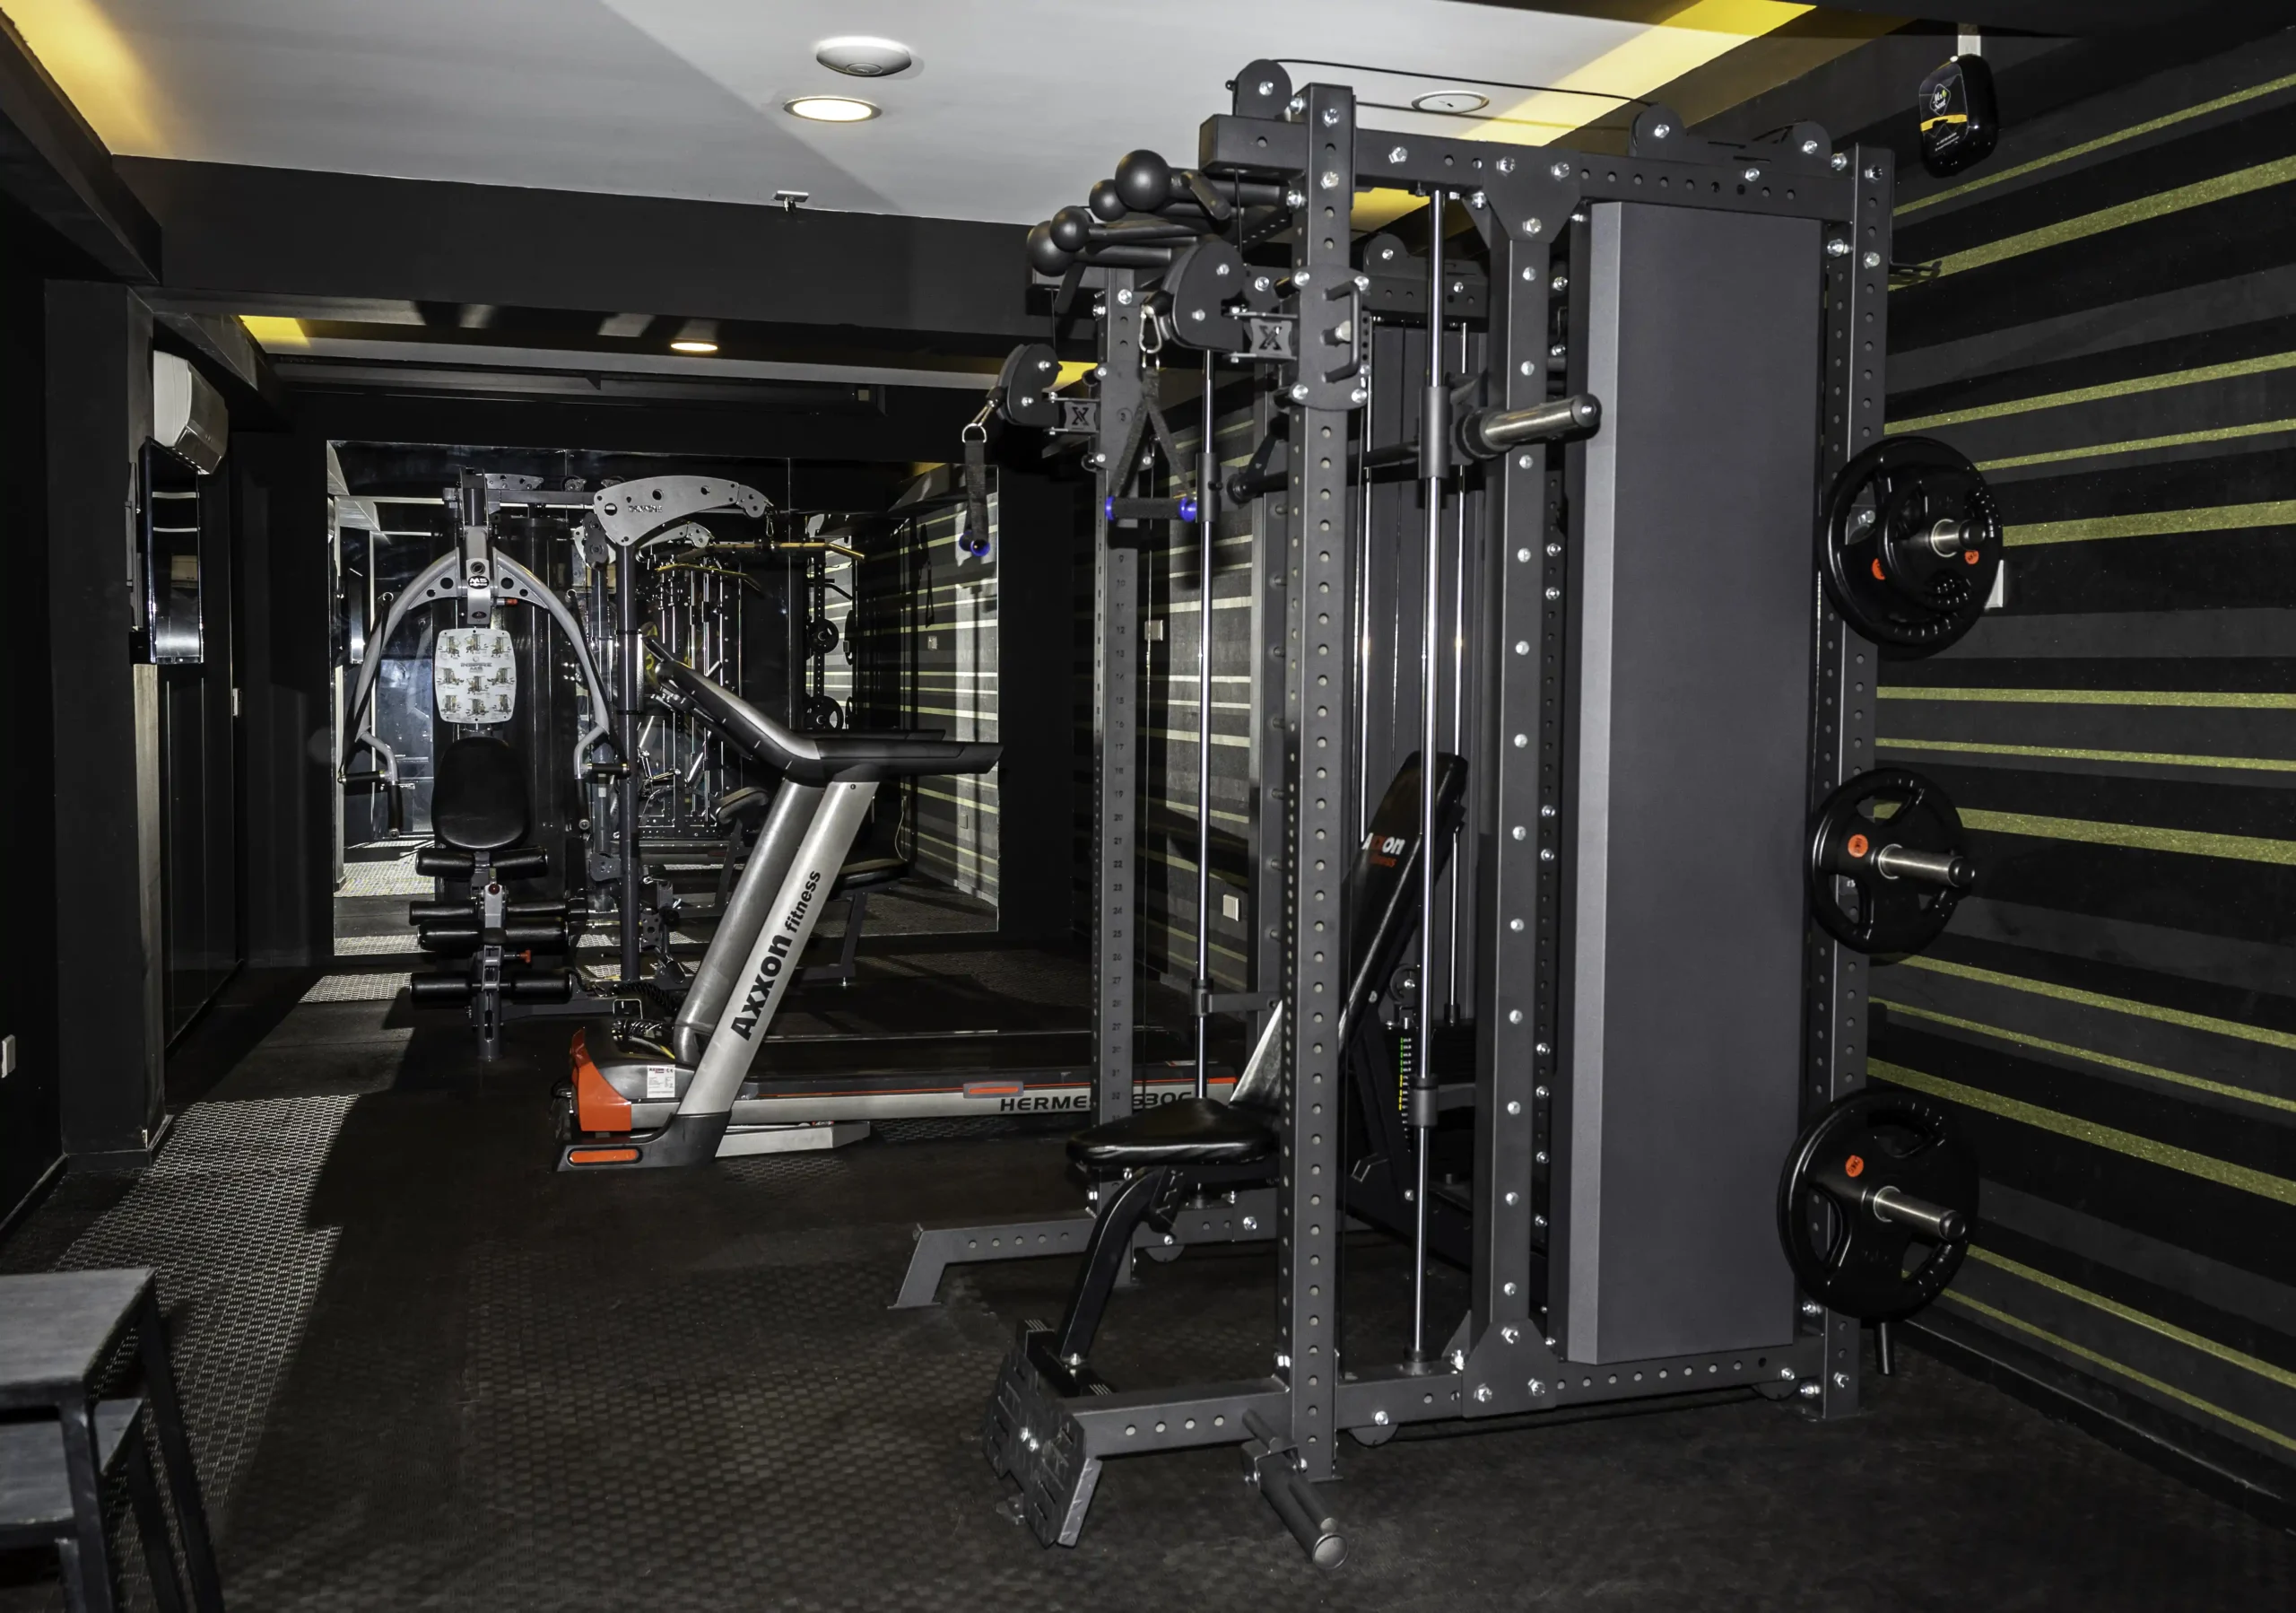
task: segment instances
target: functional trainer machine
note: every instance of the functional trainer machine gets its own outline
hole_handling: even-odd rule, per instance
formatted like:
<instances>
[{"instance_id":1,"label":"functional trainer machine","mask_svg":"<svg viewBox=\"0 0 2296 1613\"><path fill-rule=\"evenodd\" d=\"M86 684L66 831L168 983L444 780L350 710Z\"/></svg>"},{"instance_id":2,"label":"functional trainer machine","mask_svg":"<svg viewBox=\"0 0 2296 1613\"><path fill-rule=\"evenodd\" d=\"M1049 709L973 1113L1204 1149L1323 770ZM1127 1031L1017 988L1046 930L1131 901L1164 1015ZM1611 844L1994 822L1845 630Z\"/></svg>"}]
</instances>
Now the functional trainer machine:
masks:
<instances>
[{"instance_id":1,"label":"functional trainer machine","mask_svg":"<svg viewBox=\"0 0 2296 1613\"><path fill-rule=\"evenodd\" d=\"M1206 121L1193 170L1134 153L1091 198L1032 231L1030 260L1065 314L1091 296L1105 362L1090 395L1056 397L1022 361L1012 410L1122 442L1102 458L1102 546L1122 546L1126 523L1191 519L1190 500L1137 489L1155 353L1196 347L1265 374L1284 418L1239 479L1272 503L1289 545L1288 619L1269 647L1283 676L1282 1030L1231 1105L1196 1097L1079 1133L1070 1156L1099 1186L1091 1250L1059 1324L1023 1323L988 1399L983 1443L1045 1545L1075 1542L1106 1459L1211 1443L1239 1446L1247 1474L1319 1565L1343 1560L1346 1539L1315 1487L1335 1475L1340 1435L1376 1447L1405 1424L1636 1402L1730 1385L1834 1418L1858 1407L1861 1322L1905 1315L1951 1277L1974 1219L1974 1170L1944 1109L1919 1094L1865 1089L1866 952L1926 943L1976 876L1948 802L1909 775L1871 784L1876 639L1918 652L1951 641L1981 609L2000 537L1975 472L1880 449L1892 173L1887 152L1840 150L1813 124L1745 147L1698 141L1665 107L1642 106L1621 155L1361 129L1353 92L1256 61L1235 78L1233 112ZM1368 483L1395 464L1414 467L1421 507L1421 754L1437 754L1439 568L1458 565L1474 601L1458 674L1469 788L1459 927L1470 949L1472 1181L1464 1205L1470 1301L1457 1318L1431 1317L1431 1148L1450 1096L1426 1048L1431 979L1370 982L1403 1006L1401 1093L1414 1157L1411 1349L1398 1361L1343 1356L1347 1177L1363 1146L1346 1121L1344 1059L1364 1009L1344 888L1362 766L1350 731L1366 697L1350 646L1369 554ZM1090 1339L1136 1232L1252 1174L1274 1175L1277 1322L1266 1375L1173 1389L1121 1390L1092 1371ZM1398 237L1356 240L1352 198L1376 187L1429 197L1415 298L1397 293ZM1375 417L1371 401L1403 356L1417 359L1405 409ZM1436 857L1420 860L1417 937L1433 947ZM1440 840L1435 768L1418 780L1421 835ZM1441 338L1456 319L1468 362L1451 371Z\"/></svg>"}]
</instances>

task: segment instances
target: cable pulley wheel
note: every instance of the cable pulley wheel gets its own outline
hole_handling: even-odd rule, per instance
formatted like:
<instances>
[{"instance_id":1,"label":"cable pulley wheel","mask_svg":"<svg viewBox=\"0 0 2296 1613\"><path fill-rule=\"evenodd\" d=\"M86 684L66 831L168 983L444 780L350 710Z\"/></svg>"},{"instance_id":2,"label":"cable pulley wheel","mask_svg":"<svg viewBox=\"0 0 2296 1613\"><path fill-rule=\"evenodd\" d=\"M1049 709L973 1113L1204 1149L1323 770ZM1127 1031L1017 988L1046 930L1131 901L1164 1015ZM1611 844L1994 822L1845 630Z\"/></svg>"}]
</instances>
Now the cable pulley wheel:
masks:
<instances>
[{"instance_id":1,"label":"cable pulley wheel","mask_svg":"<svg viewBox=\"0 0 2296 1613\"><path fill-rule=\"evenodd\" d=\"M1992 591L2002 558L2002 530L1995 500L1981 473L1961 452L1932 438L1888 439L1857 456L1836 477L1828 496L1822 561L1828 595L1854 631L1903 657L1926 656L1956 642L1977 623Z\"/></svg>"},{"instance_id":2,"label":"cable pulley wheel","mask_svg":"<svg viewBox=\"0 0 2296 1613\"><path fill-rule=\"evenodd\" d=\"M807 696L801 708L804 725L807 729L838 731L845 728L845 713L840 704L832 697L819 694Z\"/></svg>"},{"instance_id":3,"label":"cable pulley wheel","mask_svg":"<svg viewBox=\"0 0 2296 1613\"><path fill-rule=\"evenodd\" d=\"M997 414L1013 425L1047 430L1060 423L1061 410L1052 390L1058 383L1060 368L1057 353L1049 344L1033 343L1019 345L1010 352L1001 367L994 395Z\"/></svg>"},{"instance_id":4,"label":"cable pulley wheel","mask_svg":"<svg viewBox=\"0 0 2296 1613\"><path fill-rule=\"evenodd\" d=\"M1966 1255L1978 1209L1978 1165L1946 1106L1924 1094L1892 1088L1871 1088L1844 1097L1815 1119L1796 1141L1780 1181L1779 1226L1786 1256L1805 1295L1829 1309L1866 1321L1895 1321L1929 1303L1949 1283Z\"/></svg>"},{"instance_id":5,"label":"cable pulley wheel","mask_svg":"<svg viewBox=\"0 0 2296 1613\"><path fill-rule=\"evenodd\" d=\"M1909 770L1887 767L1853 778L1831 793L1813 815L1809 833L1808 896L1820 927L1846 946L1867 955L1903 955L1921 952L1944 931L1961 897L1976 885L1977 868L1967 851L1967 836L1953 804L1939 786Z\"/></svg>"}]
</instances>

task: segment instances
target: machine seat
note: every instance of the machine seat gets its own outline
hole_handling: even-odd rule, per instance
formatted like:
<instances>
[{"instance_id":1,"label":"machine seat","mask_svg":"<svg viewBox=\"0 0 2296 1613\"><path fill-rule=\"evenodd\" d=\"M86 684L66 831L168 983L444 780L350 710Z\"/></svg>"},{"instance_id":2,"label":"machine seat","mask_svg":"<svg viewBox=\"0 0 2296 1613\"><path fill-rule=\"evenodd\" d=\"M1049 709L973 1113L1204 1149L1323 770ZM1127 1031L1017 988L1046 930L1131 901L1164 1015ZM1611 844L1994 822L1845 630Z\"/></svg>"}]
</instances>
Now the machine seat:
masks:
<instances>
[{"instance_id":1,"label":"machine seat","mask_svg":"<svg viewBox=\"0 0 2296 1613\"><path fill-rule=\"evenodd\" d=\"M1074 1134L1068 1141L1069 1157L1090 1172L1103 1173L1126 1168L1178 1165L1248 1164L1270 1155L1277 1146L1270 1113L1208 1098L1189 1097L1158 1106Z\"/></svg>"},{"instance_id":2,"label":"machine seat","mask_svg":"<svg viewBox=\"0 0 2296 1613\"><path fill-rule=\"evenodd\" d=\"M525 765L513 747L501 739L485 736L473 736L455 740L439 758L430 809L434 833L440 846L465 851L495 851L517 845L528 832L529 808Z\"/></svg>"},{"instance_id":3,"label":"machine seat","mask_svg":"<svg viewBox=\"0 0 2296 1613\"><path fill-rule=\"evenodd\" d=\"M907 875L911 866L908 859L896 857L856 859L844 864L831 893L832 896L893 883Z\"/></svg>"}]
</instances>

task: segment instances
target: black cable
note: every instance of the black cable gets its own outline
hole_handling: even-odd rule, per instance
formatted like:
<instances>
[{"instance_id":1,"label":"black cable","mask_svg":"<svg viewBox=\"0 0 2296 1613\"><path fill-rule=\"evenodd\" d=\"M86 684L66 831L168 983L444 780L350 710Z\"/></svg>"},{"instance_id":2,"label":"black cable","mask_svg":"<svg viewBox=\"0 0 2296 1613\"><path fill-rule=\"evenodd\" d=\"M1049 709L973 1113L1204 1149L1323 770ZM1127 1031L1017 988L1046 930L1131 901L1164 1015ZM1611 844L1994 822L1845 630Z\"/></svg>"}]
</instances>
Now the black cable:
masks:
<instances>
[{"instance_id":1,"label":"black cable","mask_svg":"<svg viewBox=\"0 0 2296 1613\"><path fill-rule=\"evenodd\" d=\"M1422 73L1367 64L1312 58L1273 57L1279 65L1323 66L1372 73L1387 76L1431 80L1546 93L1560 93L1605 99L1629 104L1652 104L1641 98L1608 92L1534 83L1525 83L1437 73ZM1427 115L1458 116L1465 115L1436 111ZM1405 106L1402 109L1425 112L1424 109Z\"/></svg>"}]
</instances>

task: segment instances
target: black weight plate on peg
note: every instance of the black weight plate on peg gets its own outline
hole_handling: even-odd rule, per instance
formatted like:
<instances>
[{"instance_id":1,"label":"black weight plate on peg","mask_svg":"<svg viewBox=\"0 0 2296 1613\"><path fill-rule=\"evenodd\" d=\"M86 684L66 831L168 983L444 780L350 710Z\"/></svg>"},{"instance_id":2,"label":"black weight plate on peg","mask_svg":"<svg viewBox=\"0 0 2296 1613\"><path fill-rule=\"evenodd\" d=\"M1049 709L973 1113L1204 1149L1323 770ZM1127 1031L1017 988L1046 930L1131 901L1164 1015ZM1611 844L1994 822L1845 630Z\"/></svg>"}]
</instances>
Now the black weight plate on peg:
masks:
<instances>
[{"instance_id":1,"label":"black weight plate on peg","mask_svg":"<svg viewBox=\"0 0 2296 1613\"><path fill-rule=\"evenodd\" d=\"M841 730L845 725L845 715L842 708L834 698L824 695L810 695L804 702L802 710L804 728L813 730Z\"/></svg>"},{"instance_id":2,"label":"black weight plate on peg","mask_svg":"<svg viewBox=\"0 0 2296 1613\"><path fill-rule=\"evenodd\" d=\"M1863 954L1900 955L1922 951L1944 930L1961 896L1974 885L1975 870L1969 861L1965 832L1953 805L1939 786L1908 769L1885 768L1855 777L1832 792L1813 814L1810 830L1809 897L1816 921L1835 939ZM1891 866L1906 855L1952 859L1950 876L1925 876ZM1841 885L1850 885L1853 902L1845 902Z\"/></svg>"},{"instance_id":3,"label":"black weight plate on peg","mask_svg":"<svg viewBox=\"0 0 2296 1613\"><path fill-rule=\"evenodd\" d=\"M1853 629L1878 644L1915 656L1933 654L1959 640L1977 623L1992 591L2001 559L2002 534L1997 508L1981 473L1961 452L1932 438L1909 437L1887 440L1858 455L1835 479L1828 497L1821 560L1828 594Z\"/></svg>"},{"instance_id":4,"label":"black weight plate on peg","mask_svg":"<svg viewBox=\"0 0 2296 1613\"><path fill-rule=\"evenodd\" d=\"M816 617L810 622L806 629L806 644L809 653L815 655L826 655L837 649L839 640L839 632L835 623L825 617Z\"/></svg>"},{"instance_id":5,"label":"black weight plate on peg","mask_svg":"<svg viewBox=\"0 0 2296 1613\"><path fill-rule=\"evenodd\" d=\"M1841 1099L1815 1119L1795 1143L1781 1179L1779 1208L1779 1231L1787 1258L1805 1295L1831 1310L1871 1322L1901 1318L1930 1301L1949 1283L1966 1254L1978 1208L1978 1164L1945 1106L1924 1094L1894 1088L1869 1088ZM1876 1211L1875 1204L1895 1197L1952 1212L1958 1219L1957 1235L1943 1236Z\"/></svg>"},{"instance_id":6,"label":"black weight plate on peg","mask_svg":"<svg viewBox=\"0 0 2296 1613\"><path fill-rule=\"evenodd\" d=\"M1000 371L996 393L998 413L1013 425L1048 430L1060 424L1060 406L1049 391L1058 381L1060 366L1055 351L1048 344L1031 343L1015 347L1007 356Z\"/></svg>"}]
</instances>

